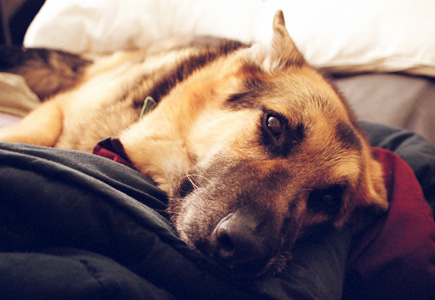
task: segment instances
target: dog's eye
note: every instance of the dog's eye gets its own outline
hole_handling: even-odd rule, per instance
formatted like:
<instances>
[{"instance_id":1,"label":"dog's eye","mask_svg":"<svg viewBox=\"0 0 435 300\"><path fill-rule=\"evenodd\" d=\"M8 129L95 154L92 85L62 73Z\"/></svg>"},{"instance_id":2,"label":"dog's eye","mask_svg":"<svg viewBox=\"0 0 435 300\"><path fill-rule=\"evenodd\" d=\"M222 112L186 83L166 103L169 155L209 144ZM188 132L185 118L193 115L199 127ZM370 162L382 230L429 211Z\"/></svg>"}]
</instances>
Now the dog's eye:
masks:
<instances>
[{"instance_id":1,"label":"dog's eye","mask_svg":"<svg viewBox=\"0 0 435 300\"><path fill-rule=\"evenodd\" d=\"M263 119L262 124L265 131L278 142L278 140L284 131L286 126L286 123L285 118L276 113L272 112L273 113L266 113L263 117Z\"/></svg>"},{"instance_id":2,"label":"dog's eye","mask_svg":"<svg viewBox=\"0 0 435 300\"><path fill-rule=\"evenodd\" d=\"M279 135L283 132L285 125L282 119L276 116L272 115L268 115L266 121L266 125L267 127L273 135L277 136Z\"/></svg>"},{"instance_id":3,"label":"dog's eye","mask_svg":"<svg viewBox=\"0 0 435 300\"><path fill-rule=\"evenodd\" d=\"M307 203L307 208L313 213L323 213L332 216L338 215L342 204L342 200L344 189L343 185L333 185L328 187L320 189L316 189L312 191L309 195Z\"/></svg>"},{"instance_id":4,"label":"dog's eye","mask_svg":"<svg viewBox=\"0 0 435 300\"><path fill-rule=\"evenodd\" d=\"M305 136L305 130L303 124L291 125L286 117L274 111L265 111L262 117L261 122L260 143L265 146L271 155L285 157L289 155L293 149L301 143Z\"/></svg>"}]
</instances>

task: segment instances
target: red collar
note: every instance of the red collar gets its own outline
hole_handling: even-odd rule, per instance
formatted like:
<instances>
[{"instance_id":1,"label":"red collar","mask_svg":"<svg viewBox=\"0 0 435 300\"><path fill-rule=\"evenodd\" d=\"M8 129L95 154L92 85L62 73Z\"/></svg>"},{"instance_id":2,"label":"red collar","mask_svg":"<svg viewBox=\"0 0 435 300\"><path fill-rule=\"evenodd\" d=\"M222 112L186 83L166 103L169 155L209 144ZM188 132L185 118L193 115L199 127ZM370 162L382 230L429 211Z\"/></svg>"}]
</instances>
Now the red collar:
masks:
<instances>
[{"instance_id":1,"label":"red collar","mask_svg":"<svg viewBox=\"0 0 435 300\"><path fill-rule=\"evenodd\" d=\"M134 165L129 159L125 152L124 148L119 138L111 137L99 142L94 148L92 153L107 158L125 165L131 168L135 169Z\"/></svg>"}]
</instances>

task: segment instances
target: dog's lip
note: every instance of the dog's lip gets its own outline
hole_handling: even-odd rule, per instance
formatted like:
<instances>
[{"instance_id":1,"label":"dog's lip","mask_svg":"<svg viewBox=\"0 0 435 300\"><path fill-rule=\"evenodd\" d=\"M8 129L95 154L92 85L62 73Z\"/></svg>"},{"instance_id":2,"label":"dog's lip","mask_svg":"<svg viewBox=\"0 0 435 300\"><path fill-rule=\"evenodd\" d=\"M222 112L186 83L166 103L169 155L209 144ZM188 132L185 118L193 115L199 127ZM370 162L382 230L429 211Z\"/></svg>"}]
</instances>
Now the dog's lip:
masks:
<instances>
[{"instance_id":1,"label":"dog's lip","mask_svg":"<svg viewBox=\"0 0 435 300\"><path fill-rule=\"evenodd\" d=\"M266 274L275 272L269 268L269 262L260 268L254 268L244 267L240 265L233 265L217 259L213 256L209 255L205 252L203 246L201 250L197 247L195 247L198 255L206 262L216 271L218 276L224 276L224 278L234 280L249 280L258 278Z\"/></svg>"},{"instance_id":2,"label":"dog's lip","mask_svg":"<svg viewBox=\"0 0 435 300\"><path fill-rule=\"evenodd\" d=\"M125 152L124 147L120 139L116 137L111 137L106 139L99 142L94 148L92 153L112 160L118 162L131 168L135 169L134 165L130 160Z\"/></svg>"},{"instance_id":3,"label":"dog's lip","mask_svg":"<svg viewBox=\"0 0 435 300\"><path fill-rule=\"evenodd\" d=\"M267 262L255 265L239 263L240 264L234 264L223 259L217 258L212 252L210 242L209 240L199 240L194 243L194 247L198 255L204 259L220 272L226 276L233 278L243 279L256 278L263 275L269 271L269 265L270 261L268 258Z\"/></svg>"}]
</instances>

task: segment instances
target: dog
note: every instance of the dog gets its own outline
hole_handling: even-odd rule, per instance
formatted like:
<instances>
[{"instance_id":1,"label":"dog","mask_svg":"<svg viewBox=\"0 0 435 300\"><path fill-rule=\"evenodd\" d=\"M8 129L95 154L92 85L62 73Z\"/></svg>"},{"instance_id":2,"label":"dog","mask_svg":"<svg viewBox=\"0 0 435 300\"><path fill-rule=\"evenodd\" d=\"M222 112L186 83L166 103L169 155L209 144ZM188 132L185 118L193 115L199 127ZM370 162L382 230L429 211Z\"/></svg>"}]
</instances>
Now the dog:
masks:
<instances>
[{"instance_id":1,"label":"dog","mask_svg":"<svg viewBox=\"0 0 435 300\"><path fill-rule=\"evenodd\" d=\"M45 49L30 49L11 51L2 58L2 69L23 75L29 86L42 98L50 98L19 123L0 131L0 141L19 142L91 152L95 144L108 137L115 136L119 138L126 156L138 171L150 177L169 197L168 211L175 228L189 247L218 266L240 274L262 274L281 271L290 257L291 250L296 241L320 224L328 224L339 228L360 218L354 217L368 207L373 214L386 212L388 205L381 166L372 155L371 149L348 104L336 88L305 60L287 32L282 11L277 11L273 21L273 36L270 44L258 43L248 44L215 37L174 37L155 42L140 50L119 52L94 58ZM145 98L152 98L158 105L143 117L139 117Z\"/></svg>"}]
</instances>

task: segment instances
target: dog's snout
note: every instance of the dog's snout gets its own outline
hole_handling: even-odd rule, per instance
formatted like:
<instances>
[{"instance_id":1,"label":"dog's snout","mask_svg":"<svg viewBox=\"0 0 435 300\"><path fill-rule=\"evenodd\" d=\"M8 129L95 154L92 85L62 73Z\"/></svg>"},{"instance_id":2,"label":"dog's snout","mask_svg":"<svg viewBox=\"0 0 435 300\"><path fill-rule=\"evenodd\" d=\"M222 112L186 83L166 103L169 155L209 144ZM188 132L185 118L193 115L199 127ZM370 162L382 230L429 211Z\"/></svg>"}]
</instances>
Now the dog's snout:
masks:
<instances>
[{"instance_id":1,"label":"dog's snout","mask_svg":"<svg viewBox=\"0 0 435 300\"><path fill-rule=\"evenodd\" d=\"M238 212L230 214L220 221L214 230L212 236L212 250L216 259L231 268L243 271L261 271L265 266L269 260L277 252L277 235L273 228L273 222L265 218L254 213Z\"/></svg>"}]
</instances>

